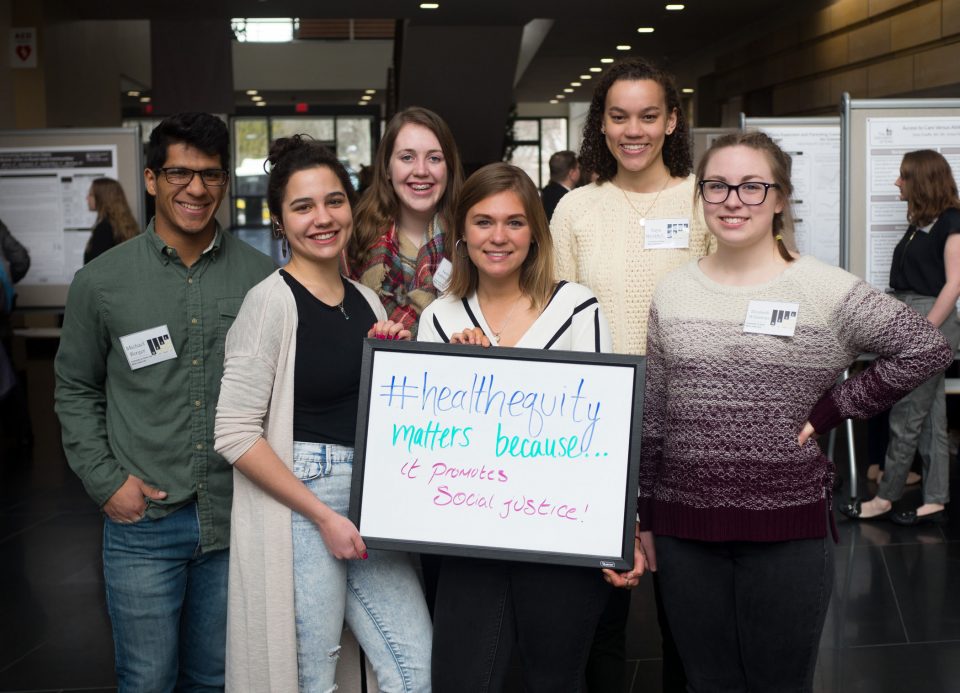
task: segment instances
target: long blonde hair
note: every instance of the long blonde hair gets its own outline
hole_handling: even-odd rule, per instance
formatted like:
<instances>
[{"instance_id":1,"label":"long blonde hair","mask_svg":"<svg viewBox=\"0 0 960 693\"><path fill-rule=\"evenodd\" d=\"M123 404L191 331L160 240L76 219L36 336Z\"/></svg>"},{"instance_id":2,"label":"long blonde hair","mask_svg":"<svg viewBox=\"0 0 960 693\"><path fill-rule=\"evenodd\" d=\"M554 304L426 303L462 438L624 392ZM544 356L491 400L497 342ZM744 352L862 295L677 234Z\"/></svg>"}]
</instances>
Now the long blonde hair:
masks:
<instances>
[{"instance_id":1,"label":"long blonde hair","mask_svg":"<svg viewBox=\"0 0 960 693\"><path fill-rule=\"evenodd\" d=\"M548 301L554 289L554 250L548 221L537 189L527 174L520 168L500 161L481 168L469 177L463 187L457 201L454 218L456 242L452 257L453 269L448 293L461 299L476 293L479 280L479 272L466 251L464 238L466 227L466 219L470 209L488 197L507 191L515 193L522 202L531 232L531 243L528 253L521 266L520 290L528 296L536 309L542 308Z\"/></svg>"},{"instance_id":2,"label":"long blonde hair","mask_svg":"<svg viewBox=\"0 0 960 693\"><path fill-rule=\"evenodd\" d=\"M95 225L105 220L109 223L112 229L114 243L118 244L130 239L140 233L140 228L132 214L122 187L118 181L110 178L102 177L94 180L91 185L91 191L97 216Z\"/></svg>"}]
</instances>

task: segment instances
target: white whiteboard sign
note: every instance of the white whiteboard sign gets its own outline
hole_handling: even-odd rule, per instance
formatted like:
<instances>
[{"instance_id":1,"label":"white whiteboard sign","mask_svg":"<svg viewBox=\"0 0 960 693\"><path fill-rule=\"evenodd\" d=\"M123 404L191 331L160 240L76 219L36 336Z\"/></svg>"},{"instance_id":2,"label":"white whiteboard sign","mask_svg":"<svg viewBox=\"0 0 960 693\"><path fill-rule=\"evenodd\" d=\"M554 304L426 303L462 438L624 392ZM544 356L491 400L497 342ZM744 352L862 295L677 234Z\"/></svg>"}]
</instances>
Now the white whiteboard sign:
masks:
<instances>
[{"instance_id":1,"label":"white whiteboard sign","mask_svg":"<svg viewBox=\"0 0 960 693\"><path fill-rule=\"evenodd\" d=\"M643 375L643 357L602 354L367 341L365 347L351 514L368 544L377 547L588 566L624 568L631 565L636 502Z\"/></svg>"},{"instance_id":2,"label":"white whiteboard sign","mask_svg":"<svg viewBox=\"0 0 960 693\"><path fill-rule=\"evenodd\" d=\"M898 177L902 158L907 152L922 149L930 149L940 152L947 160L956 176L960 168L960 120L956 117L884 117L866 119L866 211L866 280L879 289L888 289L890 270L894 249L907 228L907 202L899 200L899 192L894 183Z\"/></svg>"},{"instance_id":3,"label":"white whiteboard sign","mask_svg":"<svg viewBox=\"0 0 960 693\"><path fill-rule=\"evenodd\" d=\"M30 269L17 287L69 285L76 271L82 266L83 254L97 215L88 210L86 197L93 179L105 176L116 179L118 175L117 148L115 144L40 148L0 148L0 217L15 236L27 249L31 258Z\"/></svg>"},{"instance_id":4,"label":"white whiteboard sign","mask_svg":"<svg viewBox=\"0 0 960 693\"><path fill-rule=\"evenodd\" d=\"M792 203L795 225L795 238L798 251L804 255L812 255L829 265L840 266L840 128L839 121L834 125L780 125L759 127L792 157L791 180L795 188Z\"/></svg>"}]
</instances>

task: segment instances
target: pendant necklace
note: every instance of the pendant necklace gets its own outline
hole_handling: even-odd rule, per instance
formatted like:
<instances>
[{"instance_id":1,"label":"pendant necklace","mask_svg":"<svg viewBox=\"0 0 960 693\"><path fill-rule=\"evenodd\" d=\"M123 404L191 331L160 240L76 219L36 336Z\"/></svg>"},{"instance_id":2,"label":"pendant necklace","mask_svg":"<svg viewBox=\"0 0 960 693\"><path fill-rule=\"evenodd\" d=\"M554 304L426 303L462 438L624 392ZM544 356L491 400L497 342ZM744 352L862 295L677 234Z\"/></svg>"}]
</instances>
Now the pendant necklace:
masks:
<instances>
[{"instance_id":1,"label":"pendant necklace","mask_svg":"<svg viewBox=\"0 0 960 693\"><path fill-rule=\"evenodd\" d=\"M521 293L514 303L514 304L501 325L500 330L495 330L488 320L486 320L493 334L495 342L499 345L501 340L501 336L509 324L513 316L516 309L524 295ZM479 296L478 298L478 304L479 302Z\"/></svg>"},{"instance_id":2,"label":"pendant necklace","mask_svg":"<svg viewBox=\"0 0 960 693\"><path fill-rule=\"evenodd\" d=\"M350 318L346 311L345 312L344 303L345 295L344 297L336 307L339 309L343 316L346 320L349 320Z\"/></svg>"},{"instance_id":3,"label":"pendant necklace","mask_svg":"<svg viewBox=\"0 0 960 693\"><path fill-rule=\"evenodd\" d=\"M624 189L617 186L621 191L628 204L640 217L640 225L642 229L645 229L646 219L647 215L653 210L661 194L667 186L672 176L668 175L663 185L656 195L653 201L643 213L632 202Z\"/></svg>"}]
</instances>

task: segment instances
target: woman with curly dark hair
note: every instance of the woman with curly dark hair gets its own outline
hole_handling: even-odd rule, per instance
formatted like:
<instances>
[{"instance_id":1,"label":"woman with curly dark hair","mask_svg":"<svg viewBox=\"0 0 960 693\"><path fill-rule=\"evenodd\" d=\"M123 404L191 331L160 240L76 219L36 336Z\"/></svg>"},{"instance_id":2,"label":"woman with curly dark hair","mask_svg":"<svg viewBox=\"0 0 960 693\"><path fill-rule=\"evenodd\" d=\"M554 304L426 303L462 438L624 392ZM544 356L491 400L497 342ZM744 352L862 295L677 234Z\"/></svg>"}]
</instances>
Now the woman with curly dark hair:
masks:
<instances>
[{"instance_id":1,"label":"woman with curly dark hair","mask_svg":"<svg viewBox=\"0 0 960 693\"><path fill-rule=\"evenodd\" d=\"M710 238L700 205L694 206L694 183L691 140L675 82L671 76L644 58L630 58L613 65L597 82L585 125L579 157L584 170L597 173L597 181L568 193L560 200L550 224L555 243L557 275L588 286L595 294L610 323L614 353L645 354L648 313L655 285L667 272L707 253ZM591 690L622 690L625 627L630 593L617 589L600 624L588 672ZM684 690L683 677L664 618L660 618L665 650L664 691Z\"/></svg>"}]
</instances>

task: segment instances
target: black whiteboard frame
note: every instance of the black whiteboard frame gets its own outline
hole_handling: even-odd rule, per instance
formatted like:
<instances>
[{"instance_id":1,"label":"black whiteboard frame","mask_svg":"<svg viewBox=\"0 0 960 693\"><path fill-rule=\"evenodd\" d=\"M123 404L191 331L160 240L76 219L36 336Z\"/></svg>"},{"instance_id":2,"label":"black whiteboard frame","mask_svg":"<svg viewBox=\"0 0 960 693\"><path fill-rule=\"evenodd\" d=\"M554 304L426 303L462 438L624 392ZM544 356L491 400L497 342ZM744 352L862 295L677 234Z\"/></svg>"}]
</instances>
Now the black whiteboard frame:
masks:
<instances>
[{"instance_id":1,"label":"black whiteboard frame","mask_svg":"<svg viewBox=\"0 0 960 693\"><path fill-rule=\"evenodd\" d=\"M436 343L394 341L366 339L363 348L357 426L349 517L359 529L361 521L365 473L365 458L369 425L373 368L377 352L385 351L435 355L442 358L475 357L514 361L576 363L633 369L633 389L626 482L625 489L611 489L611 499L619 495L623 508L623 538L620 556L609 556L604 554L562 553L537 549L519 549L406 540L385 536L363 535L368 547L421 553L624 570L633 568L634 544L645 374L645 356L498 347L494 348Z\"/></svg>"}]
</instances>

